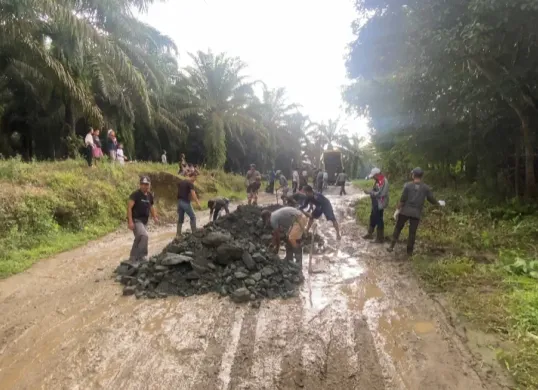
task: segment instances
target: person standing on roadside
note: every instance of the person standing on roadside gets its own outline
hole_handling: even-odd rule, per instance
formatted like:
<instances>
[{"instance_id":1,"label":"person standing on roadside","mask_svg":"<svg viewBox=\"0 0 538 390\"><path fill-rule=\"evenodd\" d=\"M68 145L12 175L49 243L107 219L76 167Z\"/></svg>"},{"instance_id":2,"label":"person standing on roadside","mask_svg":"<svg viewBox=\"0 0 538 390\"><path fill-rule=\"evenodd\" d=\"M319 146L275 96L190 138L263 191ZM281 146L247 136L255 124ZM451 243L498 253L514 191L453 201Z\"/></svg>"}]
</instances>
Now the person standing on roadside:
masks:
<instances>
[{"instance_id":1,"label":"person standing on roadside","mask_svg":"<svg viewBox=\"0 0 538 390\"><path fill-rule=\"evenodd\" d=\"M316 186L316 190L321 194L323 191L324 174L322 170L320 168L317 172L317 174L315 180Z\"/></svg>"},{"instance_id":2,"label":"person standing on roadside","mask_svg":"<svg viewBox=\"0 0 538 390\"><path fill-rule=\"evenodd\" d=\"M94 131L92 127L90 127L88 132L84 139L85 145L86 159L89 167L93 167L93 156L94 140L93 135L94 137Z\"/></svg>"},{"instance_id":3,"label":"person standing on roadside","mask_svg":"<svg viewBox=\"0 0 538 390\"><path fill-rule=\"evenodd\" d=\"M94 144L93 151L93 156L95 164L97 165L97 162L103 157L102 146L100 138L100 131L99 129L95 129L93 133Z\"/></svg>"},{"instance_id":4,"label":"person standing on roadside","mask_svg":"<svg viewBox=\"0 0 538 390\"><path fill-rule=\"evenodd\" d=\"M347 195L345 189L345 184L347 180L347 176L345 173L345 169L342 169L342 172L338 174L336 180L337 186L340 186L340 196L345 195Z\"/></svg>"},{"instance_id":5,"label":"person standing on roadside","mask_svg":"<svg viewBox=\"0 0 538 390\"><path fill-rule=\"evenodd\" d=\"M188 174L187 179L181 181L178 185L178 208L177 236L179 238L182 232L182 226L184 222L184 217L186 213L190 219L191 234L196 231L196 216L192 207L192 200L196 203L198 209L201 209L201 207L194 188L194 183L196 179L196 174L192 172Z\"/></svg>"},{"instance_id":6,"label":"person standing on roadside","mask_svg":"<svg viewBox=\"0 0 538 390\"><path fill-rule=\"evenodd\" d=\"M120 142L120 144L118 144L115 155L116 155L116 160L120 165L124 165L125 163L128 159L124 154L123 146Z\"/></svg>"},{"instance_id":7,"label":"person standing on roadside","mask_svg":"<svg viewBox=\"0 0 538 390\"><path fill-rule=\"evenodd\" d=\"M422 214L422 210L426 199L433 205L445 206L445 201L437 201L434 196L430 188L422 182L424 171L418 167L413 169L411 173L412 177L412 181L405 184L403 191L394 216L396 220L396 224L390 246L387 251L392 252L407 221L409 221L409 234L407 242L407 254L412 257L413 254L417 230Z\"/></svg>"},{"instance_id":8,"label":"person standing on roadside","mask_svg":"<svg viewBox=\"0 0 538 390\"><path fill-rule=\"evenodd\" d=\"M299 173L297 168L294 168L292 174L292 190L293 194L297 193L298 188L299 184Z\"/></svg>"},{"instance_id":9,"label":"person standing on roadside","mask_svg":"<svg viewBox=\"0 0 538 390\"><path fill-rule=\"evenodd\" d=\"M107 133L107 145L106 143L108 153L111 161L113 162L117 160L117 146L118 148L117 140L115 136L115 132L111 129L109 129Z\"/></svg>"},{"instance_id":10,"label":"person standing on roadside","mask_svg":"<svg viewBox=\"0 0 538 390\"><path fill-rule=\"evenodd\" d=\"M282 195L286 197L289 191L289 188L287 179L281 171L280 170L276 172L279 182L279 186L276 190L277 195L280 189L282 194Z\"/></svg>"},{"instance_id":11,"label":"person standing on roadside","mask_svg":"<svg viewBox=\"0 0 538 390\"><path fill-rule=\"evenodd\" d=\"M158 219L154 205L154 200L153 195L150 191L150 181L148 177L144 176L140 180L140 188L131 194L129 198L127 210L128 228L133 231L134 236L134 240L130 254L129 261L134 262L143 261L147 260L148 252L148 242L149 240L146 228L150 214L156 224Z\"/></svg>"},{"instance_id":12,"label":"person standing on roadside","mask_svg":"<svg viewBox=\"0 0 538 390\"><path fill-rule=\"evenodd\" d=\"M314 206L315 208L312 213L310 217L306 231L308 232L312 225L314 219L319 219L323 215L325 215L326 220L332 222L336 232L337 241L341 239L340 233L339 226L334 213L331 202L324 196L320 193L315 193L312 187L307 185L304 189L304 192L307 198L303 205L298 208L303 211L307 206Z\"/></svg>"},{"instance_id":13,"label":"person standing on roadside","mask_svg":"<svg viewBox=\"0 0 538 390\"><path fill-rule=\"evenodd\" d=\"M162 153L161 160L162 164L167 164L167 155L166 150L163 150L163 155Z\"/></svg>"},{"instance_id":14,"label":"person standing on roadside","mask_svg":"<svg viewBox=\"0 0 538 390\"><path fill-rule=\"evenodd\" d=\"M249 170L246 175L247 194L248 200L248 205L257 205L258 192L261 185L261 176L260 172L256 170L255 164L251 164Z\"/></svg>"},{"instance_id":15,"label":"person standing on roadside","mask_svg":"<svg viewBox=\"0 0 538 390\"><path fill-rule=\"evenodd\" d=\"M368 178L374 179L374 184L372 190L365 190L364 193L370 195L372 205L370 217L370 222L368 232L363 238L366 239L372 239L374 231L377 229L376 243L384 243L384 210L388 207L389 201L389 183L379 168L373 168Z\"/></svg>"},{"instance_id":16,"label":"person standing on roadside","mask_svg":"<svg viewBox=\"0 0 538 390\"><path fill-rule=\"evenodd\" d=\"M323 189L328 189L328 181L329 177L328 172L324 170L323 173Z\"/></svg>"},{"instance_id":17,"label":"person standing on roadside","mask_svg":"<svg viewBox=\"0 0 538 390\"><path fill-rule=\"evenodd\" d=\"M300 183L299 190L302 191L305 186L308 185L308 173L306 169L303 169L303 170L301 173Z\"/></svg>"}]
</instances>

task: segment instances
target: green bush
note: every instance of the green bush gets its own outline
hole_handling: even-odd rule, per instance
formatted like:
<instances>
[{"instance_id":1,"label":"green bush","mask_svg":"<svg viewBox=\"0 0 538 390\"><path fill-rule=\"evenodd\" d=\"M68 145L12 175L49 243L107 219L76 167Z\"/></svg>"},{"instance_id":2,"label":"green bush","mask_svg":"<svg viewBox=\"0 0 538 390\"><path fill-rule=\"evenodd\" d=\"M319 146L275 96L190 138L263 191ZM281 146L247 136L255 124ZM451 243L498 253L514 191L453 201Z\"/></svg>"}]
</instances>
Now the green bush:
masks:
<instances>
[{"instance_id":1,"label":"green bush","mask_svg":"<svg viewBox=\"0 0 538 390\"><path fill-rule=\"evenodd\" d=\"M175 166L152 163L135 163L122 166L103 161L94 169L88 168L82 160L70 160L58 162L25 163L17 159L0 161L0 277L23 271L39 258L71 248L115 230L125 220L127 198L137 188L140 174L150 174L155 180L157 206L161 217L175 217L176 185L171 180L178 180ZM196 183L203 201L218 194L233 199L239 198L244 190L243 177L218 171L203 172Z\"/></svg>"}]
</instances>

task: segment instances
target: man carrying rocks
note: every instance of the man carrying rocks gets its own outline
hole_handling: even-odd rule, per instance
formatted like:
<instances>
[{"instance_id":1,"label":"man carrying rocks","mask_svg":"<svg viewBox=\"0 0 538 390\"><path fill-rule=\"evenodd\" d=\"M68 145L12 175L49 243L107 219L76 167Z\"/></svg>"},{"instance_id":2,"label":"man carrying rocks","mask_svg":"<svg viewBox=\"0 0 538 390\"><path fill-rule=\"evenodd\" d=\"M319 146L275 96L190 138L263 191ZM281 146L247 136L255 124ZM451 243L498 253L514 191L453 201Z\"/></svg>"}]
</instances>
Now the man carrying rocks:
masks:
<instances>
[{"instance_id":1,"label":"man carrying rocks","mask_svg":"<svg viewBox=\"0 0 538 390\"><path fill-rule=\"evenodd\" d=\"M208 201L208 207L210 211L210 220L216 221L214 220L218 219L218 217L221 210L222 209L224 209L227 215L229 214L229 210L228 206L230 202L229 199L221 197L217 197Z\"/></svg>"},{"instance_id":2,"label":"man carrying rocks","mask_svg":"<svg viewBox=\"0 0 538 390\"><path fill-rule=\"evenodd\" d=\"M288 191L289 193L289 188L287 179L281 171L280 170L276 172L279 182L279 186L276 190L277 194L280 189L282 194L282 195L287 197Z\"/></svg>"},{"instance_id":3,"label":"man carrying rocks","mask_svg":"<svg viewBox=\"0 0 538 390\"><path fill-rule=\"evenodd\" d=\"M178 212L177 233L176 235L178 239L181 236L185 213L189 216L190 220L191 231L193 234L196 230L196 217L193 209L191 203L192 200L197 204L197 208L201 209L194 187L194 183L196 179L196 174L192 172L188 174L187 179L181 181L178 185L178 206L177 210Z\"/></svg>"},{"instance_id":4,"label":"man carrying rocks","mask_svg":"<svg viewBox=\"0 0 538 390\"><path fill-rule=\"evenodd\" d=\"M260 172L256 170L255 164L251 164L249 170L246 175L247 191L248 201L248 205L252 204L257 205L258 191L261 185L261 176Z\"/></svg>"},{"instance_id":5,"label":"man carrying rocks","mask_svg":"<svg viewBox=\"0 0 538 390\"><path fill-rule=\"evenodd\" d=\"M397 209L394 215L396 223L390 247L386 249L391 253L395 246L401 232L407 221L409 221L409 234L407 244L407 254L412 257L418 227L422 213L425 200L427 200L432 204L444 207L445 201L437 201L434 197L430 188L421 181L424 173L422 169L417 167L411 171L413 181L405 184Z\"/></svg>"},{"instance_id":6,"label":"man carrying rocks","mask_svg":"<svg viewBox=\"0 0 538 390\"><path fill-rule=\"evenodd\" d=\"M296 263L302 264L302 236L305 230L308 219L308 215L302 211L292 207L283 207L273 212L267 209L262 211L261 216L263 221L266 225L270 225L273 230L273 234L272 243L274 251L277 255L280 248L280 237L283 232L286 236L286 260L291 262L295 258Z\"/></svg>"},{"instance_id":7,"label":"man carrying rocks","mask_svg":"<svg viewBox=\"0 0 538 390\"><path fill-rule=\"evenodd\" d=\"M129 261L134 262L146 260L148 255L148 234L146 228L150 214L155 222L159 222L154 205L153 195L149 192L150 186L150 181L148 177L144 176L140 180L140 188L131 194L129 198L127 210L128 224L128 228L134 232L134 240L130 254Z\"/></svg>"},{"instance_id":8,"label":"man carrying rocks","mask_svg":"<svg viewBox=\"0 0 538 390\"><path fill-rule=\"evenodd\" d=\"M313 223L313 219L319 219L321 215L325 215L326 220L332 222L336 232L337 241L341 239L338 222L337 221L333 210L332 205L328 199L320 193L314 193L312 186L307 186L303 189L308 200L298 209L303 210L308 206L316 206L310 217L306 231L308 232Z\"/></svg>"}]
</instances>

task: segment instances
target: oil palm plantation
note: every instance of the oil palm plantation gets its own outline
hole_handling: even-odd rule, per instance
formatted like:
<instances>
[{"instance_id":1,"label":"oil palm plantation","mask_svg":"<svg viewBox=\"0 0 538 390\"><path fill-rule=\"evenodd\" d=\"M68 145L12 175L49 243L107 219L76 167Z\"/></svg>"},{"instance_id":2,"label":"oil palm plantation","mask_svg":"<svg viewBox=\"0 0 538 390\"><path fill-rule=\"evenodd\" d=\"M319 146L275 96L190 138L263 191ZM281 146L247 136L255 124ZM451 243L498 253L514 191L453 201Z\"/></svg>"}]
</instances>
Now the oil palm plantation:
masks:
<instances>
[{"instance_id":1,"label":"oil palm plantation","mask_svg":"<svg viewBox=\"0 0 538 390\"><path fill-rule=\"evenodd\" d=\"M246 145L240 140L245 136L245 132L261 133L261 125L254 120L250 106L254 101L254 93L253 86L255 82L250 81L244 74L246 66L239 58L228 57L225 53L215 54L211 51L205 52L200 51L195 54L190 54L194 64L186 68L184 82L189 94L189 107L181 111L184 116L193 115L199 115L203 123L204 131L205 163L209 168L222 168L226 162L227 154L227 142L234 138L245 151Z\"/></svg>"}]
</instances>

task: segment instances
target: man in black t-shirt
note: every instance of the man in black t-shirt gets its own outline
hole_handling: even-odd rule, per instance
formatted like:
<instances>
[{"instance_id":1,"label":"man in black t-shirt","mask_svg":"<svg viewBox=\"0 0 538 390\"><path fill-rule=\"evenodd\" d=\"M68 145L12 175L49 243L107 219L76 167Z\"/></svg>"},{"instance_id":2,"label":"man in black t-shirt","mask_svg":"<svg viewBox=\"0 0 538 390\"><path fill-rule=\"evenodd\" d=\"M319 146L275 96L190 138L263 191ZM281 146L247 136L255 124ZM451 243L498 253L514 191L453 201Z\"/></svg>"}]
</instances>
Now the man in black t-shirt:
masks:
<instances>
[{"instance_id":1,"label":"man in black t-shirt","mask_svg":"<svg viewBox=\"0 0 538 390\"><path fill-rule=\"evenodd\" d=\"M140 180L140 189L130 194L127 211L128 223L128 228L133 231L135 237L131 251L129 261L133 262L147 260L148 252L148 235L146 227L150 214L156 223L158 219L154 205L154 200L153 195L149 192L150 186L150 181L148 177L143 176Z\"/></svg>"},{"instance_id":2,"label":"man in black t-shirt","mask_svg":"<svg viewBox=\"0 0 538 390\"><path fill-rule=\"evenodd\" d=\"M186 180L181 181L178 186L178 209L177 238L181 236L185 213L189 216L190 220L191 232L196 231L196 217L193 209L191 203L192 200L197 204L197 208L201 210L201 207L194 188L194 183L197 176L195 172L190 172Z\"/></svg>"}]
</instances>

